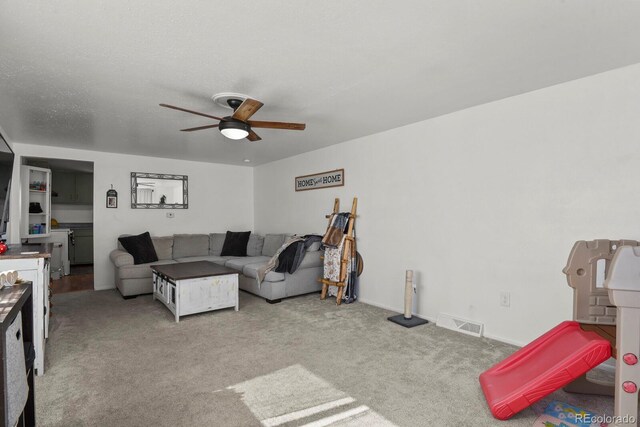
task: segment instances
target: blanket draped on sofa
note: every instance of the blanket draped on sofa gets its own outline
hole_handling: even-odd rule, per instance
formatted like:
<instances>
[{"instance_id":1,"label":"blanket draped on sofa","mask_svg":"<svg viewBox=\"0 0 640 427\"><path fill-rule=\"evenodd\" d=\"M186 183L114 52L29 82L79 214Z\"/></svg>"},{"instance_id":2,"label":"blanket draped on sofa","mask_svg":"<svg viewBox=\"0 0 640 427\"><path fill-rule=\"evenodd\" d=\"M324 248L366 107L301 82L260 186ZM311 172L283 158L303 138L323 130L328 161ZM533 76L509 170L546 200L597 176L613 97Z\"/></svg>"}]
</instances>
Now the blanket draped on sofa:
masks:
<instances>
[{"instance_id":1,"label":"blanket draped on sofa","mask_svg":"<svg viewBox=\"0 0 640 427\"><path fill-rule=\"evenodd\" d=\"M314 243L320 241L322 237L318 235L306 235L304 236L293 236L286 240L282 246L275 253L268 263L258 269L256 279L259 287L266 275L269 271L294 273L300 265L304 257L307 250Z\"/></svg>"},{"instance_id":2,"label":"blanket draped on sofa","mask_svg":"<svg viewBox=\"0 0 640 427\"><path fill-rule=\"evenodd\" d=\"M279 257L282 252L288 247L292 244L299 241L303 241L302 237L295 236L286 240L267 263L259 268L258 268L256 276L257 283L259 288L261 283L264 279L267 273L274 270L278 265Z\"/></svg>"},{"instance_id":3,"label":"blanket draped on sofa","mask_svg":"<svg viewBox=\"0 0 640 427\"><path fill-rule=\"evenodd\" d=\"M306 251L310 248L312 244L320 242L322 240L322 236L314 234L302 236L302 240L298 240L290 244L279 254L277 266L273 270L277 272L287 272L291 274L297 270L301 263L305 255Z\"/></svg>"}]
</instances>

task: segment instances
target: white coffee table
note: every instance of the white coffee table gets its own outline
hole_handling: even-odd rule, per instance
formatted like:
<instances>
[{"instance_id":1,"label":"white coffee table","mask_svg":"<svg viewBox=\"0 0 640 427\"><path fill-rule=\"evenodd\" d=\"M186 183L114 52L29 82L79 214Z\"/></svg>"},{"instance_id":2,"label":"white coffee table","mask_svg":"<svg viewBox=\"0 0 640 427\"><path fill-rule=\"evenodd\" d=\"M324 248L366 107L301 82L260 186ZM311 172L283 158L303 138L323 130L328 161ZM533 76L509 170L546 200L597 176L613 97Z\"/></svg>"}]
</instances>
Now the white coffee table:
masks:
<instances>
[{"instance_id":1,"label":"white coffee table","mask_svg":"<svg viewBox=\"0 0 640 427\"><path fill-rule=\"evenodd\" d=\"M160 265L152 265L153 281L153 298L161 301L175 316L175 321L179 322L181 316L232 307L237 311L239 307L238 302L238 271L206 261L191 262Z\"/></svg>"}]
</instances>

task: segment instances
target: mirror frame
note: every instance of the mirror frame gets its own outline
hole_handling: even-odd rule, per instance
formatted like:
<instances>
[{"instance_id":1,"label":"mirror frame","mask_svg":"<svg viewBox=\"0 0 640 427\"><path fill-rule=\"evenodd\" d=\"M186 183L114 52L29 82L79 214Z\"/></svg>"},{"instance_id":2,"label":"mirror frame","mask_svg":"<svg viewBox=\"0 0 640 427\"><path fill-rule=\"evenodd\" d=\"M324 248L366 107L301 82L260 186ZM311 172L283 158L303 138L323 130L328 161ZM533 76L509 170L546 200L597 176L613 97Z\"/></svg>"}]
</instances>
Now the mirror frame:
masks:
<instances>
[{"instance_id":1,"label":"mirror frame","mask_svg":"<svg viewBox=\"0 0 640 427\"><path fill-rule=\"evenodd\" d=\"M151 173L131 172L131 209L188 209L188 175L177 175L167 174ZM183 199L183 203L168 204L152 203L137 203L137 178L146 178L172 180L182 181Z\"/></svg>"}]
</instances>

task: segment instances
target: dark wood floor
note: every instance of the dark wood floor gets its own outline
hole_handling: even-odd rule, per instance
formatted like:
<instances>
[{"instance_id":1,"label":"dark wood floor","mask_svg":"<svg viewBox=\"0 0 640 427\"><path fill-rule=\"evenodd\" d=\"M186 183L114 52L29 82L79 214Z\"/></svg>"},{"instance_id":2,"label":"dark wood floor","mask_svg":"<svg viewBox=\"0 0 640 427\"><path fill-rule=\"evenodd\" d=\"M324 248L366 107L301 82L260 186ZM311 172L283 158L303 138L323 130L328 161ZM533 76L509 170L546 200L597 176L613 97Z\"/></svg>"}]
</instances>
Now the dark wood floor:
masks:
<instances>
[{"instance_id":1,"label":"dark wood floor","mask_svg":"<svg viewBox=\"0 0 640 427\"><path fill-rule=\"evenodd\" d=\"M93 274L94 270L93 268L93 264L87 264L85 265L74 265L70 267L70 275L89 274Z\"/></svg>"},{"instance_id":2,"label":"dark wood floor","mask_svg":"<svg viewBox=\"0 0 640 427\"><path fill-rule=\"evenodd\" d=\"M71 268L70 275L59 278L61 279L51 281L51 290L53 294L56 294L94 289L94 282L93 265L83 265L81 266L72 266Z\"/></svg>"}]
</instances>

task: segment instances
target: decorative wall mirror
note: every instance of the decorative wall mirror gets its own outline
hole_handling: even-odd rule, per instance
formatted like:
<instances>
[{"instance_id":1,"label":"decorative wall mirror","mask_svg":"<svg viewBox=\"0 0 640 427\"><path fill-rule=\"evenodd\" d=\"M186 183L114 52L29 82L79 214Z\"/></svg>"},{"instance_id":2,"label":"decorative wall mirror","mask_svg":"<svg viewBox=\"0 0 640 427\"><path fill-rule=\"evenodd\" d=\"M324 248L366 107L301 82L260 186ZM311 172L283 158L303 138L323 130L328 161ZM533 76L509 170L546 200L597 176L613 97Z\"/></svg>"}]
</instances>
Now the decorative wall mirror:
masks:
<instances>
[{"instance_id":1,"label":"decorative wall mirror","mask_svg":"<svg viewBox=\"0 0 640 427\"><path fill-rule=\"evenodd\" d=\"M132 209L188 209L188 176L184 175L176 175L149 173L131 172L131 205Z\"/></svg>"}]
</instances>

